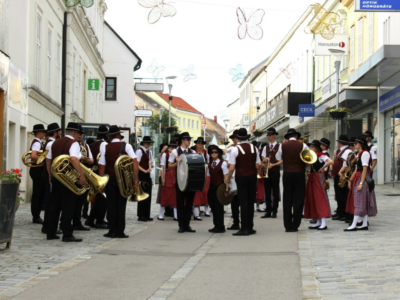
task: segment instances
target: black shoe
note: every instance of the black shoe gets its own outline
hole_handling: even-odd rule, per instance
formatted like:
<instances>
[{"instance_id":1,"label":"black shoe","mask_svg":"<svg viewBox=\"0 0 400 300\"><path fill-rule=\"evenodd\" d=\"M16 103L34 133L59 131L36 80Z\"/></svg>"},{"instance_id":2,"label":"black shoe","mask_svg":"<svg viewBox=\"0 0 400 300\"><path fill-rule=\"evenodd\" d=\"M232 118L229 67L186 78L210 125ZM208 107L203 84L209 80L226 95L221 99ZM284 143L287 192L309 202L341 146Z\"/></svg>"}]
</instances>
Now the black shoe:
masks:
<instances>
[{"instance_id":1,"label":"black shoe","mask_svg":"<svg viewBox=\"0 0 400 300\"><path fill-rule=\"evenodd\" d=\"M156 218L159 220L164 221L166 219L158 217Z\"/></svg>"},{"instance_id":2,"label":"black shoe","mask_svg":"<svg viewBox=\"0 0 400 300\"><path fill-rule=\"evenodd\" d=\"M81 224L82 225L74 226L73 229L75 231L90 231L90 228L86 227Z\"/></svg>"},{"instance_id":3,"label":"black shoe","mask_svg":"<svg viewBox=\"0 0 400 300\"><path fill-rule=\"evenodd\" d=\"M227 231L224 229L219 229L214 227L213 229L208 230L209 232L214 233L223 233Z\"/></svg>"},{"instance_id":4,"label":"black shoe","mask_svg":"<svg viewBox=\"0 0 400 300\"><path fill-rule=\"evenodd\" d=\"M249 234L252 235L256 234L256 230L252 229L250 231L249 229Z\"/></svg>"},{"instance_id":5,"label":"black shoe","mask_svg":"<svg viewBox=\"0 0 400 300\"><path fill-rule=\"evenodd\" d=\"M47 229L43 227L42 226L41 233L46 234L47 234Z\"/></svg>"},{"instance_id":6,"label":"black shoe","mask_svg":"<svg viewBox=\"0 0 400 300\"><path fill-rule=\"evenodd\" d=\"M320 227L318 226L312 226L308 227L310 230L316 230Z\"/></svg>"},{"instance_id":7,"label":"black shoe","mask_svg":"<svg viewBox=\"0 0 400 300\"><path fill-rule=\"evenodd\" d=\"M154 219L150 217L145 219L147 219L147 221L153 221Z\"/></svg>"},{"instance_id":8,"label":"black shoe","mask_svg":"<svg viewBox=\"0 0 400 300\"><path fill-rule=\"evenodd\" d=\"M368 226L364 227L357 227L357 231L359 231L368 230Z\"/></svg>"},{"instance_id":9,"label":"black shoe","mask_svg":"<svg viewBox=\"0 0 400 300\"><path fill-rule=\"evenodd\" d=\"M188 232L194 233L197 231L193 230L189 225L188 227L185 227L187 228L183 231Z\"/></svg>"},{"instance_id":10,"label":"black shoe","mask_svg":"<svg viewBox=\"0 0 400 300\"><path fill-rule=\"evenodd\" d=\"M357 227L356 227L352 229L345 229L342 231L346 232L357 231Z\"/></svg>"},{"instance_id":11,"label":"black shoe","mask_svg":"<svg viewBox=\"0 0 400 300\"><path fill-rule=\"evenodd\" d=\"M342 216L336 216L331 218L333 219L331 220L340 221L342 218Z\"/></svg>"},{"instance_id":12,"label":"black shoe","mask_svg":"<svg viewBox=\"0 0 400 300\"><path fill-rule=\"evenodd\" d=\"M99 223L101 224L96 224L95 227L97 229L108 229L108 226L104 223Z\"/></svg>"},{"instance_id":13,"label":"black shoe","mask_svg":"<svg viewBox=\"0 0 400 300\"><path fill-rule=\"evenodd\" d=\"M116 234L116 238L129 238L129 235L124 234L126 233L121 233L117 235Z\"/></svg>"},{"instance_id":14,"label":"black shoe","mask_svg":"<svg viewBox=\"0 0 400 300\"><path fill-rule=\"evenodd\" d=\"M32 223L37 224L43 224L44 221L39 217L37 218L33 218Z\"/></svg>"},{"instance_id":15,"label":"black shoe","mask_svg":"<svg viewBox=\"0 0 400 300\"><path fill-rule=\"evenodd\" d=\"M112 232L108 232L108 233L103 235L104 237L111 238L116 238L116 234Z\"/></svg>"},{"instance_id":16,"label":"black shoe","mask_svg":"<svg viewBox=\"0 0 400 300\"><path fill-rule=\"evenodd\" d=\"M340 215L337 214L335 210L335 214L332 215L332 218L338 217L339 216L340 218Z\"/></svg>"},{"instance_id":17,"label":"black shoe","mask_svg":"<svg viewBox=\"0 0 400 300\"><path fill-rule=\"evenodd\" d=\"M350 219L346 219L345 223L350 224L352 224L352 220Z\"/></svg>"},{"instance_id":18,"label":"black shoe","mask_svg":"<svg viewBox=\"0 0 400 300\"><path fill-rule=\"evenodd\" d=\"M72 235L73 236L67 237L63 237L62 240L64 242L82 242L82 239L78 238L76 238L76 237Z\"/></svg>"},{"instance_id":19,"label":"black shoe","mask_svg":"<svg viewBox=\"0 0 400 300\"><path fill-rule=\"evenodd\" d=\"M326 226L322 228L318 228L318 230L327 230L329 228Z\"/></svg>"},{"instance_id":20,"label":"black shoe","mask_svg":"<svg viewBox=\"0 0 400 300\"><path fill-rule=\"evenodd\" d=\"M310 220L310 222L308 223L312 224L316 224L317 222L317 220Z\"/></svg>"},{"instance_id":21,"label":"black shoe","mask_svg":"<svg viewBox=\"0 0 400 300\"><path fill-rule=\"evenodd\" d=\"M265 215L260 218L271 218L271 213L266 213Z\"/></svg>"},{"instance_id":22,"label":"black shoe","mask_svg":"<svg viewBox=\"0 0 400 300\"><path fill-rule=\"evenodd\" d=\"M233 224L232 226L227 228L227 230L240 230L240 226L237 224Z\"/></svg>"},{"instance_id":23,"label":"black shoe","mask_svg":"<svg viewBox=\"0 0 400 300\"><path fill-rule=\"evenodd\" d=\"M164 212L164 216L168 217L172 217L173 215L170 213L168 213Z\"/></svg>"},{"instance_id":24,"label":"black shoe","mask_svg":"<svg viewBox=\"0 0 400 300\"><path fill-rule=\"evenodd\" d=\"M273 213L271 217L272 218L277 218L277 214L275 213Z\"/></svg>"},{"instance_id":25,"label":"black shoe","mask_svg":"<svg viewBox=\"0 0 400 300\"><path fill-rule=\"evenodd\" d=\"M249 231L245 230L239 230L238 232L231 234L234 236L249 236Z\"/></svg>"},{"instance_id":26,"label":"black shoe","mask_svg":"<svg viewBox=\"0 0 400 300\"><path fill-rule=\"evenodd\" d=\"M340 221L346 221L347 219L347 218L343 216L343 217L340 218Z\"/></svg>"},{"instance_id":27,"label":"black shoe","mask_svg":"<svg viewBox=\"0 0 400 300\"><path fill-rule=\"evenodd\" d=\"M184 233L185 231L181 226L178 231L178 233Z\"/></svg>"},{"instance_id":28,"label":"black shoe","mask_svg":"<svg viewBox=\"0 0 400 300\"><path fill-rule=\"evenodd\" d=\"M84 225L88 226L92 228L95 228L96 226L93 220L87 219L84 224Z\"/></svg>"},{"instance_id":29,"label":"black shoe","mask_svg":"<svg viewBox=\"0 0 400 300\"><path fill-rule=\"evenodd\" d=\"M47 235L47 240L56 240L61 238L57 235L49 235L48 237Z\"/></svg>"},{"instance_id":30,"label":"black shoe","mask_svg":"<svg viewBox=\"0 0 400 300\"><path fill-rule=\"evenodd\" d=\"M147 222L147 219L142 217L140 217L139 216L138 221L144 222Z\"/></svg>"},{"instance_id":31,"label":"black shoe","mask_svg":"<svg viewBox=\"0 0 400 300\"><path fill-rule=\"evenodd\" d=\"M293 232L293 229L286 229L285 232Z\"/></svg>"},{"instance_id":32,"label":"black shoe","mask_svg":"<svg viewBox=\"0 0 400 300\"><path fill-rule=\"evenodd\" d=\"M209 214L204 213L204 216L207 217L211 217L211 215Z\"/></svg>"},{"instance_id":33,"label":"black shoe","mask_svg":"<svg viewBox=\"0 0 400 300\"><path fill-rule=\"evenodd\" d=\"M197 221L201 221L203 220L199 217L194 217L194 220Z\"/></svg>"},{"instance_id":34,"label":"black shoe","mask_svg":"<svg viewBox=\"0 0 400 300\"><path fill-rule=\"evenodd\" d=\"M172 219L175 221L178 221L178 219L176 218Z\"/></svg>"},{"instance_id":35,"label":"black shoe","mask_svg":"<svg viewBox=\"0 0 400 300\"><path fill-rule=\"evenodd\" d=\"M257 209L257 212L265 212L265 210L259 209Z\"/></svg>"}]
</instances>

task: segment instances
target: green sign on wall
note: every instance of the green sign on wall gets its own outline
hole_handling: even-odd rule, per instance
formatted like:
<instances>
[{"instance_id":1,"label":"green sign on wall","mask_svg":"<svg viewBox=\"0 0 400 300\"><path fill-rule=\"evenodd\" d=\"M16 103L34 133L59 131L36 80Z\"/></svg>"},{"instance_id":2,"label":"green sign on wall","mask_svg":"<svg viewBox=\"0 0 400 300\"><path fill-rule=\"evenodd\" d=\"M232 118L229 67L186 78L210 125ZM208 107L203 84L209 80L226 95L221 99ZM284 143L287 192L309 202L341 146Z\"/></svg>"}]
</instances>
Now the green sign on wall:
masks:
<instances>
[{"instance_id":1,"label":"green sign on wall","mask_svg":"<svg viewBox=\"0 0 400 300\"><path fill-rule=\"evenodd\" d=\"M98 91L100 87L100 80L98 79L88 79L88 90L91 91Z\"/></svg>"}]
</instances>

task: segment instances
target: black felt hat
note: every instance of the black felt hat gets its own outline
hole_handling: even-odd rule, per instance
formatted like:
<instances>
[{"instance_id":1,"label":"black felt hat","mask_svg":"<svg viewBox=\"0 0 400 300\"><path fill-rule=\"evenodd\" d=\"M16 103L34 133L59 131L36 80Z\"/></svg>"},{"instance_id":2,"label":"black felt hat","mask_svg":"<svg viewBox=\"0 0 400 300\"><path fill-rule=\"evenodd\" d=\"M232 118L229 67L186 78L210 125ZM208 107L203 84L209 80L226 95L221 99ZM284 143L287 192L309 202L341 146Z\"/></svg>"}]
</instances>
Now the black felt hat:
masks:
<instances>
[{"instance_id":1,"label":"black felt hat","mask_svg":"<svg viewBox=\"0 0 400 300\"><path fill-rule=\"evenodd\" d=\"M80 127L79 127L80 125L76 123L72 122L69 122L67 126L66 130L76 131L80 131Z\"/></svg>"},{"instance_id":2,"label":"black felt hat","mask_svg":"<svg viewBox=\"0 0 400 300\"><path fill-rule=\"evenodd\" d=\"M184 132L180 134L179 139L180 140L187 138L191 138L190 134L188 132Z\"/></svg>"},{"instance_id":3,"label":"black felt hat","mask_svg":"<svg viewBox=\"0 0 400 300\"><path fill-rule=\"evenodd\" d=\"M207 154L208 152L210 156L212 151L213 150L217 150L221 156L223 154L223 150L218 147L219 146L214 145L210 145L207 149Z\"/></svg>"},{"instance_id":4,"label":"black felt hat","mask_svg":"<svg viewBox=\"0 0 400 300\"><path fill-rule=\"evenodd\" d=\"M238 132L238 130L234 130L231 136L229 136L229 139L231 139L235 138Z\"/></svg>"},{"instance_id":5,"label":"black felt hat","mask_svg":"<svg viewBox=\"0 0 400 300\"><path fill-rule=\"evenodd\" d=\"M205 139L202 137L198 137L194 142L195 144L199 142L200 142L204 145L208 143L207 142L203 140Z\"/></svg>"},{"instance_id":6,"label":"black felt hat","mask_svg":"<svg viewBox=\"0 0 400 300\"><path fill-rule=\"evenodd\" d=\"M46 134L47 133L53 133L53 132L61 130L60 125L59 127L58 123L52 123L48 125L47 128Z\"/></svg>"},{"instance_id":7,"label":"black felt hat","mask_svg":"<svg viewBox=\"0 0 400 300\"><path fill-rule=\"evenodd\" d=\"M104 125L100 125L97 131L98 134L107 134L109 132L108 128Z\"/></svg>"},{"instance_id":8,"label":"black felt hat","mask_svg":"<svg viewBox=\"0 0 400 300\"><path fill-rule=\"evenodd\" d=\"M46 130L43 124L37 124L33 126L33 130L32 131L33 133L38 132L46 132Z\"/></svg>"},{"instance_id":9,"label":"black felt hat","mask_svg":"<svg viewBox=\"0 0 400 300\"><path fill-rule=\"evenodd\" d=\"M117 125L112 125L111 127L110 125L109 131L107 135L107 136L111 136L111 137L119 134L121 135L121 140L125 138L121 134L122 133L120 129Z\"/></svg>"},{"instance_id":10,"label":"black felt hat","mask_svg":"<svg viewBox=\"0 0 400 300\"><path fill-rule=\"evenodd\" d=\"M145 143L154 143L154 142L151 138L150 136L144 136L142 142Z\"/></svg>"},{"instance_id":11,"label":"black felt hat","mask_svg":"<svg viewBox=\"0 0 400 300\"><path fill-rule=\"evenodd\" d=\"M84 130L82 126L83 125L79 125L79 134L83 134L82 135L84 134Z\"/></svg>"},{"instance_id":12,"label":"black felt hat","mask_svg":"<svg viewBox=\"0 0 400 300\"><path fill-rule=\"evenodd\" d=\"M294 134L297 135L298 140L301 136L301 133L297 132L296 129L291 128L291 129L288 130L286 135L284 137L285 139L289 139L289 136Z\"/></svg>"},{"instance_id":13,"label":"black felt hat","mask_svg":"<svg viewBox=\"0 0 400 300\"><path fill-rule=\"evenodd\" d=\"M267 135L270 134L280 135L279 134L275 129L276 128L272 127L268 129L267 130Z\"/></svg>"},{"instance_id":14,"label":"black felt hat","mask_svg":"<svg viewBox=\"0 0 400 300\"><path fill-rule=\"evenodd\" d=\"M365 131L363 134L363 136L368 137L372 137L370 138L374 139L374 137L371 131Z\"/></svg>"},{"instance_id":15,"label":"black felt hat","mask_svg":"<svg viewBox=\"0 0 400 300\"><path fill-rule=\"evenodd\" d=\"M349 141L349 145L354 146L354 145L356 138L355 137L351 137Z\"/></svg>"},{"instance_id":16,"label":"black felt hat","mask_svg":"<svg viewBox=\"0 0 400 300\"><path fill-rule=\"evenodd\" d=\"M86 144L89 145L93 144L95 141L93 138L89 138L86 140Z\"/></svg>"},{"instance_id":17,"label":"black felt hat","mask_svg":"<svg viewBox=\"0 0 400 300\"><path fill-rule=\"evenodd\" d=\"M175 134L173 137L174 140L179 140L180 138L180 134Z\"/></svg>"},{"instance_id":18,"label":"black felt hat","mask_svg":"<svg viewBox=\"0 0 400 300\"><path fill-rule=\"evenodd\" d=\"M362 136L359 136L354 140L360 143L362 143L366 146L368 146L368 144L364 136L365 135L360 135Z\"/></svg>"},{"instance_id":19,"label":"black felt hat","mask_svg":"<svg viewBox=\"0 0 400 300\"><path fill-rule=\"evenodd\" d=\"M250 138L250 136L247 131L248 130L244 128L240 128L235 136L237 138L240 140L246 140Z\"/></svg>"},{"instance_id":20,"label":"black felt hat","mask_svg":"<svg viewBox=\"0 0 400 300\"><path fill-rule=\"evenodd\" d=\"M308 146L315 145L313 146L320 148L321 150L321 142L317 140L313 140L311 143L307 143Z\"/></svg>"},{"instance_id":21,"label":"black felt hat","mask_svg":"<svg viewBox=\"0 0 400 300\"><path fill-rule=\"evenodd\" d=\"M330 146L330 141L328 139L324 138L323 137L320 141L321 144L326 146L328 149Z\"/></svg>"},{"instance_id":22,"label":"black felt hat","mask_svg":"<svg viewBox=\"0 0 400 300\"><path fill-rule=\"evenodd\" d=\"M338 140L337 141L345 145L347 145L349 143L349 139L347 135L340 135Z\"/></svg>"},{"instance_id":23,"label":"black felt hat","mask_svg":"<svg viewBox=\"0 0 400 300\"><path fill-rule=\"evenodd\" d=\"M168 144L169 147L177 147L178 145L177 146L177 141L174 139L172 139Z\"/></svg>"}]
</instances>

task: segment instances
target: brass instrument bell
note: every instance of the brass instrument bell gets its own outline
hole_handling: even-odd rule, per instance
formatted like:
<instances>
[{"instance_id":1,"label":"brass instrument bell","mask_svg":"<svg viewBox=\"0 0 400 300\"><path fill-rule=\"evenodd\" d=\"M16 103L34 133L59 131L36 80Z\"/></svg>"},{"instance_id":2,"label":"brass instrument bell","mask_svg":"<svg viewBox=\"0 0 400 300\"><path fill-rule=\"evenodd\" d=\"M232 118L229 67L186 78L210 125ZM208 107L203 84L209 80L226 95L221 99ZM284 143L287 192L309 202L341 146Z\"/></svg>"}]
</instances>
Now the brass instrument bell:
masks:
<instances>
[{"instance_id":1,"label":"brass instrument bell","mask_svg":"<svg viewBox=\"0 0 400 300\"><path fill-rule=\"evenodd\" d=\"M300 156L301 160L305 163L310 165L315 163L316 162L318 158L315 152L309 149L305 149L301 151Z\"/></svg>"}]
</instances>

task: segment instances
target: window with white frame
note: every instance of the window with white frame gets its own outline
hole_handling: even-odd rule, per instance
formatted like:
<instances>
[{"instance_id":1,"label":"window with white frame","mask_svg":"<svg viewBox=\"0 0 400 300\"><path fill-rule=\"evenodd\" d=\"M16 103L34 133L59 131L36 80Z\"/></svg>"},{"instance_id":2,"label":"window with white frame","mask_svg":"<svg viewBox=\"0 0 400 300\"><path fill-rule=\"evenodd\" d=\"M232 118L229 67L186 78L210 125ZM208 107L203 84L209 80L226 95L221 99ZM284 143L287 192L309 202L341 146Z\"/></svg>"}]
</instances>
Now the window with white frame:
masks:
<instances>
[{"instance_id":1,"label":"window with white frame","mask_svg":"<svg viewBox=\"0 0 400 300\"><path fill-rule=\"evenodd\" d=\"M390 44L390 17L389 17L384 21L383 28L383 41L384 45L386 45Z\"/></svg>"},{"instance_id":2,"label":"window with white frame","mask_svg":"<svg viewBox=\"0 0 400 300\"><path fill-rule=\"evenodd\" d=\"M316 83L318 89L320 86L320 79L319 64L319 60L318 56L315 60L316 77Z\"/></svg>"},{"instance_id":3,"label":"window with white frame","mask_svg":"<svg viewBox=\"0 0 400 300\"><path fill-rule=\"evenodd\" d=\"M186 118L183 118L183 126L185 129L186 125Z\"/></svg>"},{"instance_id":4,"label":"window with white frame","mask_svg":"<svg viewBox=\"0 0 400 300\"><path fill-rule=\"evenodd\" d=\"M83 104L82 98L83 96L83 67L81 58L80 57L78 68L79 75L78 76L79 80L78 99L77 105L79 116L82 117L82 113L83 109L82 110Z\"/></svg>"},{"instance_id":5,"label":"window with white frame","mask_svg":"<svg viewBox=\"0 0 400 300\"><path fill-rule=\"evenodd\" d=\"M40 88L41 82L41 37L42 17L38 12L37 17L37 31L36 50L36 84L38 88Z\"/></svg>"},{"instance_id":6,"label":"window with white frame","mask_svg":"<svg viewBox=\"0 0 400 300\"><path fill-rule=\"evenodd\" d=\"M50 28L48 28L48 36L47 55L47 93L51 98L51 79L52 73L51 75L52 55L52 29Z\"/></svg>"},{"instance_id":7,"label":"window with white frame","mask_svg":"<svg viewBox=\"0 0 400 300\"><path fill-rule=\"evenodd\" d=\"M363 18L360 18L358 21L358 64L361 64L363 61Z\"/></svg>"},{"instance_id":8,"label":"window with white frame","mask_svg":"<svg viewBox=\"0 0 400 300\"><path fill-rule=\"evenodd\" d=\"M57 99L60 104L61 104L61 80L62 82L61 75L61 67L62 55L61 50L62 52L61 42L59 39L57 42Z\"/></svg>"},{"instance_id":9,"label":"window with white frame","mask_svg":"<svg viewBox=\"0 0 400 300\"><path fill-rule=\"evenodd\" d=\"M178 121L178 125L180 128L181 124L181 118L179 116Z\"/></svg>"},{"instance_id":10,"label":"window with white frame","mask_svg":"<svg viewBox=\"0 0 400 300\"><path fill-rule=\"evenodd\" d=\"M374 30L374 14L375 13L371 12L368 14L369 24L369 55L370 57L373 53L373 48Z\"/></svg>"},{"instance_id":11,"label":"window with white frame","mask_svg":"<svg viewBox=\"0 0 400 300\"><path fill-rule=\"evenodd\" d=\"M198 131L199 127L199 121L197 121L196 124L196 128Z\"/></svg>"},{"instance_id":12,"label":"window with white frame","mask_svg":"<svg viewBox=\"0 0 400 300\"><path fill-rule=\"evenodd\" d=\"M350 30L350 66L351 70L354 70L355 66L355 26L353 25Z\"/></svg>"},{"instance_id":13,"label":"window with white frame","mask_svg":"<svg viewBox=\"0 0 400 300\"><path fill-rule=\"evenodd\" d=\"M194 129L194 120L192 120L192 129Z\"/></svg>"},{"instance_id":14,"label":"window with white frame","mask_svg":"<svg viewBox=\"0 0 400 300\"><path fill-rule=\"evenodd\" d=\"M73 55L72 76L72 87L71 91L72 95L72 111L75 112L77 111L76 98L76 92L75 94L76 86L76 54L74 51Z\"/></svg>"}]
</instances>

